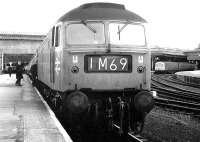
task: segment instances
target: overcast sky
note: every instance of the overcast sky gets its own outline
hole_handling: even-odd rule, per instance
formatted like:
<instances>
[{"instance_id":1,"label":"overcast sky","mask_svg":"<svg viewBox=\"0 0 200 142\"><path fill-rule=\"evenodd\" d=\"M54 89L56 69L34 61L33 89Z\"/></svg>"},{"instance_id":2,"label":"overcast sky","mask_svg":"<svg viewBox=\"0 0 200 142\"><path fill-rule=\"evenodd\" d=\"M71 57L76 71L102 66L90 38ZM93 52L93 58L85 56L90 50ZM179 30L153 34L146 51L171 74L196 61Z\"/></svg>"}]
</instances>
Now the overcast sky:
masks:
<instances>
[{"instance_id":1,"label":"overcast sky","mask_svg":"<svg viewBox=\"0 0 200 142\"><path fill-rule=\"evenodd\" d=\"M124 4L128 10L132 11L136 13L144 18L148 21L148 40L151 45L157 45L163 47L177 48L186 49L193 49L197 47L200 42L200 1L196 0L108 0L102 2L114 2ZM75 8L84 3L93 2L100 2L100 0L1 0L0 5L0 32L34 33L41 34L46 34L59 17L60 17L71 9Z\"/></svg>"}]
</instances>

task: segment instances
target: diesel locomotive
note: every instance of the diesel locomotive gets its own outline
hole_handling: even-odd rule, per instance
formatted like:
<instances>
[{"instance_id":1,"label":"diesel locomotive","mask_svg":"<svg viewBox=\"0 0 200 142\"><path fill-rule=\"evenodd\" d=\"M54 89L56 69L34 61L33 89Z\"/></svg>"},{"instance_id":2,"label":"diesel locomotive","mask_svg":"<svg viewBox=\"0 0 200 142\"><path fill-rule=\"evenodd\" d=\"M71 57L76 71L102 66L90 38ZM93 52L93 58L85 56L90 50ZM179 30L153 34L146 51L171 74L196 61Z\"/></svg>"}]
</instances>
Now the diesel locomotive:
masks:
<instances>
[{"instance_id":1,"label":"diesel locomotive","mask_svg":"<svg viewBox=\"0 0 200 142\"><path fill-rule=\"evenodd\" d=\"M97 127L101 126L109 130L113 130L113 124L117 124L120 128L120 132L124 133L131 129L136 133L140 133L143 127L145 116L152 110L154 103L153 95L150 89L151 77L150 68L150 51L147 45L145 33L145 27L146 21L138 15L126 9L124 5L112 3L88 3L80 6L63 15L50 30L38 50L37 57L37 72L38 86L46 100L48 101L52 108L59 116L62 115L70 127L83 124L93 125Z\"/></svg>"},{"instance_id":2,"label":"diesel locomotive","mask_svg":"<svg viewBox=\"0 0 200 142\"><path fill-rule=\"evenodd\" d=\"M189 71L194 70L198 67L195 67L198 65L186 62L178 62L162 61L158 61L160 62L156 62L155 65L155 73L174 73L180 71Z\"/></svg>"}]
</instances>

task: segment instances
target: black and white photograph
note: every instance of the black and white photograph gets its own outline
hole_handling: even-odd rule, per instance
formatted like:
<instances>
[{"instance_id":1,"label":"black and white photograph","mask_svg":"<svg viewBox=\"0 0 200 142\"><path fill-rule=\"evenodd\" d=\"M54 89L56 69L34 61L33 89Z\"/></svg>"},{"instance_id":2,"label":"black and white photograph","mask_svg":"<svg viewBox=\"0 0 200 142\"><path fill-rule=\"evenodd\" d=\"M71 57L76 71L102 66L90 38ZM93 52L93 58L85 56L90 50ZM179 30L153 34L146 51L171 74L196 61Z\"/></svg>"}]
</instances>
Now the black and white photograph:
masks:
<instances>
[{"instance_id":1,"label":"black and white photograph","mask_svg":"<svg viewBox=\"0 0 200 142\"><path fill-rule=\"evenodd\" d=\"M159 0L63 0L7 0L0 3L0 129L0 142L200 142L200 12L200 2L196 0L167 0L163 1Z\"/></svg>"}]
</instances>

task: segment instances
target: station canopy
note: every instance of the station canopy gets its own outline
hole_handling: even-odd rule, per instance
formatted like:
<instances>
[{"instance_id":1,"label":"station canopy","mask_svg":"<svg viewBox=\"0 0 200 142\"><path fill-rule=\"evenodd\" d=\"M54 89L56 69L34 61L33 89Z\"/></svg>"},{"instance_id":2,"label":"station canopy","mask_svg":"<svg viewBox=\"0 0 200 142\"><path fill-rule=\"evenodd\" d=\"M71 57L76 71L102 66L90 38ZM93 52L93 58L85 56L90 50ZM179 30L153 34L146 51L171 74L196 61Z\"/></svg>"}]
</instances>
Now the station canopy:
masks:
<instances>
[{"instance_id":1,"label":"station canopy","mask_svg":"<svg viewBox=\"0 0 200 142\"><path fill-rule=\"evenodd\" d=\"M185 56L184 51L176 48L172 48L162 47L154 46L156 47L151 47L151 54L157 56L157 55L161 55L176 56Z\"/></svg>"}]
</instances>

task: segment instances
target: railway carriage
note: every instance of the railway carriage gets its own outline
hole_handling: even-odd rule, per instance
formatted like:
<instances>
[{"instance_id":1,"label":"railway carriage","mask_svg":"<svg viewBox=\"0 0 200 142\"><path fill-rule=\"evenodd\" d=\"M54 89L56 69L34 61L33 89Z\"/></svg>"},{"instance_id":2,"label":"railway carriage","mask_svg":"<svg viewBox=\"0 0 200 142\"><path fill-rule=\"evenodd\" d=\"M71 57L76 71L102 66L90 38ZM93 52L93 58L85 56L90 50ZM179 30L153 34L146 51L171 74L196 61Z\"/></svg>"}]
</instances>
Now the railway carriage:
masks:
<instances>
[{"instance_id":1,"label":"railway carriage","mask_svg":"<svg viewBox=\"0 0 200 142\"><path fill-rule=\"evenodd\" d=\"M153 107L154 102L152 94L150 91L150 83L151 79L150 72L150 52L146 42L145 31L145 26L146 21L138 15L125 9L124 5L109 3L88 3L72 10L61 17L49 32L38 50L38 74L39 86L43 93L45 98L49 101L53 108L58 114L63 115L70 125L78 125L86 122L90 124L92 122L96 124L106 123L107 129L112 129L113 123L119 124L122 133L130 128L137 133L141 132L144 123L144 119L146 115Z\"/></svg>"}]
</instances>

